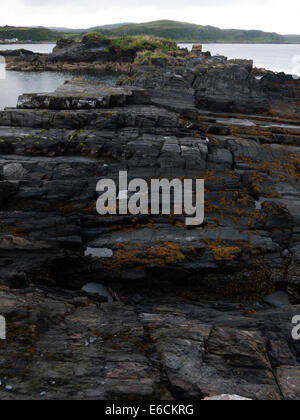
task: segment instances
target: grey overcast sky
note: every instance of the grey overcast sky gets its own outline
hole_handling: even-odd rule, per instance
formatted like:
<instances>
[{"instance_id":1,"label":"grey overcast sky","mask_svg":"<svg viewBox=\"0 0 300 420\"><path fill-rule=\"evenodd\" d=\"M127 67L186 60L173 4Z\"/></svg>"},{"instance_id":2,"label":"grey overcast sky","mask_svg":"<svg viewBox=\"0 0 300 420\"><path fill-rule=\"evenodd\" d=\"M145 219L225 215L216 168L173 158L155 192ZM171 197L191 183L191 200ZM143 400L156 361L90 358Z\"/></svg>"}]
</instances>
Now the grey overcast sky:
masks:
<instances>
[{"instance_id":1,"label":"grey overcast sky","mask_svg":"<svg viewBox=\"0 0 300 420\"><path fill-rule=\"evenodd\" d=\"M124 22L146 22L154 20L165 19L177 20L204 25L211 25L223 28L258 29L286 34L300 34L299 18L300 14L300 0L294 0L173 0L0 0L0 25L27 26L59 26L77 28L86 28L104 24Z\"/></svg>"}]
</instances>

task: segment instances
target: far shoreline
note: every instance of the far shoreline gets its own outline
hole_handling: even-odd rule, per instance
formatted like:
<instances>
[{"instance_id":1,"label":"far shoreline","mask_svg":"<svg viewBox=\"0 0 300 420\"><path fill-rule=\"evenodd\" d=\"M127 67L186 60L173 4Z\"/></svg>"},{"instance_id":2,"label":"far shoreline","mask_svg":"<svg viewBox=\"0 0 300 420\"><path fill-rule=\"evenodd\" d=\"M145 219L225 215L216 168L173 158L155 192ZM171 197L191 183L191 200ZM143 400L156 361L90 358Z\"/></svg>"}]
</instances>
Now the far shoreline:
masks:
<instances>
[{"instance_id":1,"label":"far shoreline","mask_svg":"<svg viewBox=\"0 0 300 420\"><path fill-rule=\"evenodd\" d=\"M218 44L223 45L221 44L243 45L296 45L300 45L300 42L265 42L237 41L184 41L179 41L173 40L178 44ZM56 45L57 41L32 41L28 40L30 41L7 42L0 41L0 46L3 45L21 45L30 44L35 45L51 44Z\"/></svg>"},{"instance_id":2,"label":"far shoreline","mask_svg":"<svg viewBox=\"0 0 300 420\"><path fill-rule=\"evenodd\" d=\"M233 42L227 41L176 41L178 45L179 44L220 44L220 45L224 44L241 45L245 45L249 44L254 45L300 45L300 42L286 42L282 43L278 42L260 42L240 41Z\"/></svg>"},{"instance_id":3,"label":"far shoreline","mask_svg":"<svg viewBox=\"0 0 300 420\"><path fill-rule=\"evenodd\" d=\"M55 45L57 41L26 41L10 42L6 42L0 41L0 46L3 45L12 45L35 44L39 45L42 44L53 44Z\"/></svg>"}]
</instances>

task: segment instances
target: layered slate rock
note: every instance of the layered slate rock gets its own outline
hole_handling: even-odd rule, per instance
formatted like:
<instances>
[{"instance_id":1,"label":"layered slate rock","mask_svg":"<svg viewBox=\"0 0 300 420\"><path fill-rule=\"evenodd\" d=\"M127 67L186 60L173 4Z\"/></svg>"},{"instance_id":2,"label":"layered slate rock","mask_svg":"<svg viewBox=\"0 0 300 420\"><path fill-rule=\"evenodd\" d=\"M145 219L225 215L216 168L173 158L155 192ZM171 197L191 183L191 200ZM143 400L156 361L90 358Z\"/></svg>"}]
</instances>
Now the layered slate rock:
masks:
<instances>
[{"instance_id":1,"label":"layered slate rock","mask_svg":"<svg viewBox=\"0 0 300 420\"><path fill-rule=\"evenodd\" d=\"M0 291L1 311L7 317L8 338L6 342L0 342L0 357L1 375L0 398L13 400L20 399L101 399L201 399L227 393L249 399L262 400L299 399L299 368L294 366L296 348L293 343L288 344L290 319L299 312L299 306L276 310L246 305L242 308L239 303L199 301L196 295L189 297L187 287L171 290L163 297L158 289L152 296L144 288L139 304L115 302L111 304L98 302L92 295L76 292L41 289L27 289L23 291ZM275 353L275 344L279 351Z\"/></svg>"},{"instance_id":2,"label":"layered slate rock","mask_svg":"<svg viewBox=\"0 0 300 420\"><path fill-rule=\"evenodd\" d=\"M10 268L3 267L5 284L20 282L18 273L25 273L24 285L34 281L76 288L84 285L86 280L112 282L122 279L153 279L165 282L166 274L172 272L172 279L179 280L187 275L208 290L246 293L248 285L250 295L255 298L271 293L281 284L294 301L298 302L299 295L297 247L299 243L298 228L299 188L298 184L299 158L298 143L300 128L294 121L281 122L276 118L256 116L213 114L193 108L197 115L196 119L182 115L182 105L173 105L172 112L168 86L163 89L162 94L170 104L157 106L149 89L124 87L112 88L75 81L47 96L54 109L42 109L45 103L36 99L40 96L28 95L28 106L38 105L40 109L12 109L1 112L0 142L2 177L2 249L8 249L7 257L15 246L19 255L11 256ZM102 178L113 178L117 183L120 170L128 170L129 179L143 178L150 182L154 178L204 178L206 191L205 200L205 220L203 225L193 229L185 227L185 216L114 216L100 217L95 210L97 181ZM71 92L69 98L101 95L108 98L107 104L122 96L122 106L78 110L77 103L67 102L76 109L58 110L55 102L64 103L65 92ZM116 254L107 261L84 256L84 248L89 247L111 249ZM42 245L46 251L29 259L25 255ZM138 105L130 102L146 97L150 104ZM22 246L16 245L16 238L24 239ZM40 271L41 267L47 271L47 278Z\"/></svg>"},{"instance_id":3,"label":"layered slate rock","mask_svg":"<svg viewBox=\"0 0 300 420\"><path fill-rule=\"evenodd\" d=\"M215 65L208 60L205 64L199 64L195 69L195 73L196 77L194 81L193 86L196 92L195 98L198 107L202 109L207 109L219 112L225 112L265 114L284 116L290 118L299 119L299 115L300 79L283 73L276 74L271 72L261 77L256 77L252 66L249 62L242 60L225 60L221 63Z\"/></svg>"},{"instance_id":4,"label":"layered slate rock","mask_svg":"<svg viewBox=\"0 0 300 420\"><path fill-rule=\"evenodd\" d=\"M0 289L0 310L9 320L9 339L0 350L0 361L4 372L0 389L0 398L148 398L179 398L196 399L225 394L237 395L252 399L298 399L298 366L300 351L298 343L291 338L291 320L299 311L300 295L300 220L299 216L300 130L296 105L291 109L291 97L297 98L298 81L285 76L280 88L270 79L263 93L268 103L278 107L276 114L258 112L253 98L249 95L251 113L245 113L245 79L253 87L249 63L228 63L248 72L250 78L237 78L235 90L242 93L236 100L237 108L226 107L219 113L219 98L227 98L221 87L208 98L216 106L202 105L199 109L197 84L200 76L193 70L207 59L216 68L225 58L208 56L189 59L176 66L137 66L129 79L123 77L117 89L73 81L52 94L22 96L19 109L0 111ZM96 211L96 183L103 178L118 180L120 170L128 170L128 179L141 178L150 183L153 178L205 179L205 220L201 226L186 227L185 216L117 215L99 216ZM100 282L111 290L114 300L112 304L103 303L103 299L80 291L86 283ZM264 301L264 297L278 290L287 293L291 305L278 307ZM78 101L90 99L102 98L102 103L78 107ZM12 344L21 329L23 333L15 348Z\"/></svg>"},{"instance_id":5,"label":"layered slate rock","mask_svg":"<svg viewBox=\"0 0 300 420\"><path fill-rule=\"evenodd\" d=\"M173 96L173 101L180 98L179 91L184 98L194 96L193 105L200 109L216 112L223 112L247 114L259 114L283 117L298 120L299 114L300 78L280 73L267 72L261 76L257 76L257 72L253 67L253 61L245 60L230 60L222 56L211 56L204 53L199 57L188 56L173 66L162 66L154 68L146 65L134 66L129 78L125 77L124 82L152 89L154 101L156 96L161 97L165 106L167 102L165 96L169 97L169 104ZM163 92L160 91L163 86Z\"/></svg>"},{"instance_id":6,"label":"layered slate rock","mask_svg":"<svg viewBox=\"0 0 300 420\"><path fill-rule=\"evenodd\" d=\"M67 81L63 86L58 88L54 93L25 94L19 97L17 107L20 109L50 109L54 110L69 109L94 109L116 107L120 107L129 104L147 104L150 100L148 92L139 88L131 88L113 87L108 85L82 81L70 82Z\"/></svg>"},{"instance_id":7,"label":"layered slate rock","mask_svg":"<svg viewBox=\"0 0 300 420\"><path fill-rule=\"evenodd\" d=\"M200 65L196 68L196 79L194 83L194 87L197 91L196 95L197 105L201 108L217 111L249 112L258 113L268 111L269 106L267 97L260 87L260 81L251 75L251 67L233 63L227 63L225 62L216 66Z\"/></svg>"}]
</instances>

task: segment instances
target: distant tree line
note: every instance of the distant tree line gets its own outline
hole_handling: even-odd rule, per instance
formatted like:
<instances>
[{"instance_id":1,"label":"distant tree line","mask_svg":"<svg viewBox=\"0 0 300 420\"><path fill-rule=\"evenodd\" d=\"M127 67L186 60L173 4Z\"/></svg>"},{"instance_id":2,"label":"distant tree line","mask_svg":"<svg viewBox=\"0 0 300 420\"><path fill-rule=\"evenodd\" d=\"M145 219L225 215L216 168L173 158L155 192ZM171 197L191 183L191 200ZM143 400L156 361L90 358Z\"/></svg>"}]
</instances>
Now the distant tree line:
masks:
<instances>
[{"instance_id":1,"label":"distant tree line","mask_svg":"<svg viewBox=\"0 0 300 420\"><path fill-rule=\"evenodd\" d=\"M284 43L288 42L300 43L300 35L283 35L255 30L243 30L229 29L223 30L219 28L211 26L205 26L166 20L139 24L129 24L107 25L83 30L63 28L54 29L39 27L32 28L12 27L0 27L0 39L10 39L17 38L21 41L35 41L54 42L61 38L69 38L80 39L84 34L95 30L104 35L111 36L116 36L147 35L166 38L172 40L186 42L220 42L271 43Z\"/></svg>"}]
</instances>

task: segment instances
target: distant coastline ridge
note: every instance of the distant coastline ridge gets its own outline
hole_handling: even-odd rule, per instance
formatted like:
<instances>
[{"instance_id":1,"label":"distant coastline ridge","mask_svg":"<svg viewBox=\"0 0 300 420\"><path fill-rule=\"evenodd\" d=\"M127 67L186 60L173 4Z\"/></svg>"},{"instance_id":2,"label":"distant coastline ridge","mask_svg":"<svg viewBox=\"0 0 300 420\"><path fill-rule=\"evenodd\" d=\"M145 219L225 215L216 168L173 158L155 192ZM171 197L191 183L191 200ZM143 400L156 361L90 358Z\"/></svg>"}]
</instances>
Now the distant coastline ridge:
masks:
<instances>
[{"instance_id":1,"label":"distant coastline ridge","mask_svg":"<svg viewBox=\"0 0 300 420\"><path fill-rule=\"evenodd\" d=\"M169 20L161 20L157 21L144 23L122 23L100 26L84 29L32 27L20 27L8 26L0 27L0 43L4 43L5 40L18 40L18 42L55 42L62 38L80 40L84 34L90 32L98 32L107 36L124 36L147 35L165 38L174 40L180 43L258 43L281 44L296 44L300 43L300 35L281 35L274 32L266 32L259 30L223 29L211 26L205 26Z\"/></svg>"}]
</instances>

